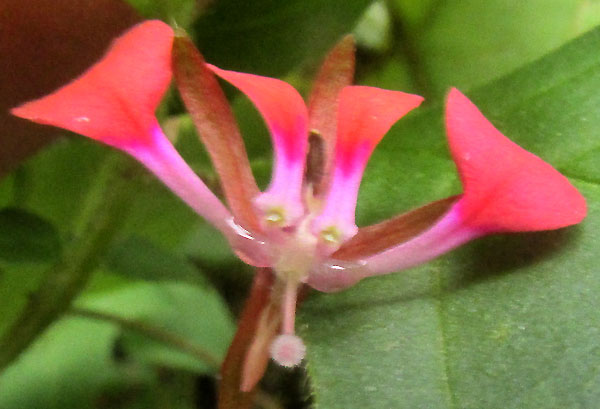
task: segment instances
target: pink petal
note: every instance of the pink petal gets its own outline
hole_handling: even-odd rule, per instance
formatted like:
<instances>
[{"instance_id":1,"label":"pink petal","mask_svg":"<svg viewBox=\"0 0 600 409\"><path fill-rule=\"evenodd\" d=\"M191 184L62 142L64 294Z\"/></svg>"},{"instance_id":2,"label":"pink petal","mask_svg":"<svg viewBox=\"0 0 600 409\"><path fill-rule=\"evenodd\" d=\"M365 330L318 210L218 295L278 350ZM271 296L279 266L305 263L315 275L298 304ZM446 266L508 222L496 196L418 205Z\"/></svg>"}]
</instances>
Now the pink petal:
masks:
<instances>
[{"instance_id":1,"label":"pink petal","mask_svg":"<svg viewBox=\"0 0 600 409\"><path fill-rule=\"evenodd\" d=\"M406 242L369 257L363 260L365 268L361 273L362 278L370 276L385 274L413 267L431 260L454 249L469 241L484 236L486 232L464 223L459 201L433 226L419 235Z\"/></svg>"},{"instance_id":2,"label":"pink petal","mask_svg":"<svg viewBox=\"0 0 600 409\"><path fill-rule=\"evenodd\" d=\"M266 243L237 224L229 211L187 164L156 123L152 131L152 142L144 145L138 144L126 147L122 149L143 164L160 180L198 214L208 221L226 237L230 245L240 259L251 265L258 266L266 266L270 260L266 247Z\"/></svg>"},{"instance_id":3,"label":"pink petal","mask_svg":"<svg viewBox=\"0 0 600 409\"><path fill-rule=\"evenodd\" d=\"M277 213L282 212L283 224L288 225L304 213L301 194L305 160L307 152L308 138L307 124L308 120L307 109L301 96L292 86L280 80L256 75L223 70L209 64L207 66L219 76L234 85L250 98L262 115L266 122L272 135L275 152L275 161L272 181L267 191L257 199L257 203L261 209L267 213L272 212Z\"/></svg>"},{"instance_id":4,"label":"pink petal","mask_svg":"<svg viewBox=\"0 0 600 409\"><path fill-rule=\"evenodd\" d=\"M172 28L157 20L141 23L116 40L103 58L78 78L49 95L25 104L11 111L14 115L40 123L61 127L120 148L134 144L148 144L152 139L152 130L155 124L154 112L169 84L171 76L170 55L173 33Z\"/></svg>"},{"instance_id":5,"label":"pink petal","mask_svg":"<svg viewBox=\"0 0 600 409\"><path fill-rule=\"evenodd\" d=\"M555 229L579 223L586 216L586 203L583 197L564 176L543 160L518 146L503 135L486 119L472 102L456 89L452 89L447 99L446 124L450 149L464 187L464 196L461 201L461 210L466 224L474 228L497 232L508 231L530 231Z\"/></svg>"},{"instance_id":6,"label":"pink petal","mask_svg":"<svg viewBox=\"0 0 600 409\"><path fill-rule=\"evenodd\" d=\"M313 223L313 230L316 235L325 232L338 244L353 236L357 230L355 223L355 207L361 179L367 162L376 145L395 122L410 111L420 105L423 100L420 96L399 92L364 86L347 86L340 92L337 118L338 128L334 174L326 200L325 208ZM331 237L330 232L339 237Z\"/></svg>"},{"instance_id":7,"label":"pink petal","mask_svg":"<svg viewBox=\"0 0 600 409\"><path fill-rule=\"evenodd\" d=\"M285 82L277 79L250 74L224 70L209 64L209 68L219 76L241 90L256 106L265 120L272 134L277 150L291 160L303 160L306 154L307 138L307 128L308 114L303 99L293 87Z\"/></svg>"},{"instance_id":8,"label":"pink petal","mask_svg":"<svg viewBox=\"0 0 600 409\"><path fill-rule=\"evenodd\" d=\"M350 271L351 279L355 281L365 277L384 274L412 267L428 261L461 245L468 241L490 233L545 230L556 229L578 223L586 216L586 200L570 183L567 178L538 157L524 150L500 133L463 94L454 88L448 97L446 119L450 148L464 186L464 193L445 215L430 228L409 241L363 259L361 268ZM312 281L326 290L352 281L348 279L331 281L326 271Z\"/></svg>"},{"instance_id":9,"label":"pink petal","mask_svg":"<svg viewBox=\"0 0 600 409\"><path fill-rule=\"evenodd\" d=\"M357 168L362 170L375 147L396 121L421 104L423 97L398 91L393 91L364 86L347 86L341 92L339 98L339 105L337 118L338 130L336 149L336 167L340 168L346 173L354 172Z\"/></svg>"}]
</instances>

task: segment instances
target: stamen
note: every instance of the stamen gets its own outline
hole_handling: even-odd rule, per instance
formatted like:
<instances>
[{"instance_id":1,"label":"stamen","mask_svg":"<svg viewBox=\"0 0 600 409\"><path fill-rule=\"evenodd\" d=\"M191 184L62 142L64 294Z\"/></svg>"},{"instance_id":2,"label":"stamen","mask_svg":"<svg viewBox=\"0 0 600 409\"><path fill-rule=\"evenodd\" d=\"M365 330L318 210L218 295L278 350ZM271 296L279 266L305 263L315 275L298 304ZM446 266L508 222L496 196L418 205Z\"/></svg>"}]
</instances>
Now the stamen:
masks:
<instances>
[{"instance_id":1,"label":"stamen","mask_svg":"<svg viewBox=\"0 0 600 409\"><path fill-rule=\"evenodd\" d=\"M322 240L328 244L333 245L339 245L341 242L342 235L341 233L336 226L331 226L321 231L321 236Z\"/></svg>"},{"instance_id":2,"label":"stamen","mask_svg":"<svg viewBox=\"0 0 600 409\"><path fill-rule=\"evenodd\" d=\"M268 225L283 227L285 222L285 209L278 207L274 207L265 211L265 220Z\"/></svg>"}]
</instances>

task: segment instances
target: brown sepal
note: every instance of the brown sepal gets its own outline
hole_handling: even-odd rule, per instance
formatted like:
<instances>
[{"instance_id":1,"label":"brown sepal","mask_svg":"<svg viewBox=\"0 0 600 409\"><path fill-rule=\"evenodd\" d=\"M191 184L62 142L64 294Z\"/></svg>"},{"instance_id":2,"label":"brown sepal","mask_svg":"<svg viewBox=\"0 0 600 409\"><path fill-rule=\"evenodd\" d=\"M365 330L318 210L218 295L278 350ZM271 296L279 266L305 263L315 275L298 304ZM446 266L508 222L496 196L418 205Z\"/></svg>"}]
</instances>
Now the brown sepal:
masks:
<instances>
[{"instance_id":1,"label":"brown sepal","mask_svg":"<svg viewBox=\"0 0 600 409\"><path fill-rule=\"evenodd\" d=\"M324 158L320 181L312 186L314 194L319 195L323 193L327 186L330 174L334 164L334 153L336 140L338 95L343 88L352 84L354 75L355 63L355 43L352 35L347 35L329 52L316 78L310 97L308 106L309 110L309 131L313 135L322 138L323 154Z\"/></svg>"},{"instance_id":2,"label":"brown sepal","mask_svg":"<svg viewBox=\"0 0 600 409\"><path fill-rule=\"evenodd\" d=\"M263 312L270 305L271 291L274 280L274 273L268 268L259 268L256 272L251 290L239 320L236 334L230 346L220 371L221 379L218 396L218 409L246 409L252 407L255 393L254 389L247 392L241 392L242 376L247 354L251 344L255 337Z\"/></svg>"},{"instance_id":3,"label":"brown sepal","mask_svg":"<svg viewBox=\"0 0 600 409\"><path fill-rule=\"evenodd\" d=\"M206 67L204 59L192 42L184 33L178 31L174 39L172 56L174 77L181 96L218 173L227 202L237 222L251 231L261 231L252 200L259 192L251 170L244 143L228 102L212 71Z\"/></svg>"},{"instance_id":4,"label":"brown sepal","mask_svg":"<svg viewBox=\"0 0 600 409\"><path fill-rule=\"evenodd\" d=\"M447 198L432 202L426 205L394 217L377 224L360 228L357 234L351 239L340 247L332 256L334 259L349 260L355 260L371 256L384 250L402 243L418 235L430 227L458 200L459 196L452 196Z\"/></svg>"}]
</instances>

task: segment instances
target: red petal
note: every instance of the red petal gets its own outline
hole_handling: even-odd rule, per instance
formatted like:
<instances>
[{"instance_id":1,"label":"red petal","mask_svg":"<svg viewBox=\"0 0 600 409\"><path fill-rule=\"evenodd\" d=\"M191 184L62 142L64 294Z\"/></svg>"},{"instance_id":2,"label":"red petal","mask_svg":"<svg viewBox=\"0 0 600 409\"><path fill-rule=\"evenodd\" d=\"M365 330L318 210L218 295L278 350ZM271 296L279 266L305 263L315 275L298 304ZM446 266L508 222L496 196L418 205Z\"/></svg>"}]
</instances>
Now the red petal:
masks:
<instances>
[{"instance_id":1,"label":"red petal","mask_svg":"<svg viewBox=\"0 0 600 409\"><path fill-rule=\"evenodd\" d=\"M464 196L462 200L462 209L467 225L491 231L530 231L556 229L580 222L586 216L586 203L583 197L567 179L550 165L538 157L515 144L498 131L481 113L471 101L456 89L452 89L447 99L446 123L450 148L464 187Z\"/></svg>"},{"instance_id":2,"label":"red petal","mask_svg":"<svg viewBox=\"0 0 600 409\"><path fill-rule=\"evenodd\" d=\"M344 170L351 171L356 166L364 165L375 147L395 122L410 111L420 105L424 98L419 96L398 91L393 91L364 86L348 86L342 90L339 97L338 120L338 136L336 148L337 166L342 166Z\"/></svg>"},{"instance_id":3,"label":"red petal","mask_svg":"<svg viewBox=\"0 0 600 409\"><path fill-rule=\"evenodd\" d=\"M224 70L209 64L207 64L217 75L229 82L242 91L256 106L265 120L274 138L275 149L285 155L290 161L303 160L306 154L307 144L307 129L308 115L306 106L300 94L290 85L283 81L277 79L250 74Z\"/></svg>"},{"instance_id":4,"label":"red petal","mask_svg":"<svg viewBox=\"0 0 600 409\"><path fill-rule=\"evenodd\" d=\"M115 41L103 59L89 69L77 79L49 95L23 105L12 110L13 114L36 122L61 127L117 147L148 142L151 137L151 128L155 123L154 112L171 79L170 56L173 32L169 26L159 21L147 21L136 26Z\"/></svg>"}]
</instances>

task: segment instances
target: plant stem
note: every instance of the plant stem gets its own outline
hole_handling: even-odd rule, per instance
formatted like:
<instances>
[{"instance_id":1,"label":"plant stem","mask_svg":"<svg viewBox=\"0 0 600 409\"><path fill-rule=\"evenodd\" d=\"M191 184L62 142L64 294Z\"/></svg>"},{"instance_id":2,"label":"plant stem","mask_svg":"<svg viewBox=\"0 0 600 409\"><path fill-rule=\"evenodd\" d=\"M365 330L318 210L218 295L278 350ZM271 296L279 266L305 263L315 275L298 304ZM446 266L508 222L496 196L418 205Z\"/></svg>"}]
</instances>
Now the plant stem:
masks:
<instances>
[{"instance_id":1,"label":"plant stem","mask_svg":"<svg viewBox=\"0 0 600 409\"><path fill-rule=\"evenodd\" d=\"M130 319L108 313L82 308L70 308L69 313L73 315L110 322L116 324L125 329L137 332L162 343L171 346L200 360L207 364L210 368L216 371L219 369L221 363L220 359L207 350L183 337L171 332L142 321Z\"/></svg>"},{"instance_id":2,"label":"plant stem","mask_svg":"<svg viewBox=\"0 0 600 409\"><path fill-rule=\"evenodd\" d=\"M84 205L81 216L76 224L75 237L67 244L60 260L46 271L39 287L29 298L28 302L20 314L0 339L0 371L4 370L17 357L54 321L68 309L72 301L85 286L127 213L132 196L131 188L122 175L129 167L129 160L120 155L111 154L106 160L96 181L97 185L92 187Z\"/></svg>"}]
</instances>

